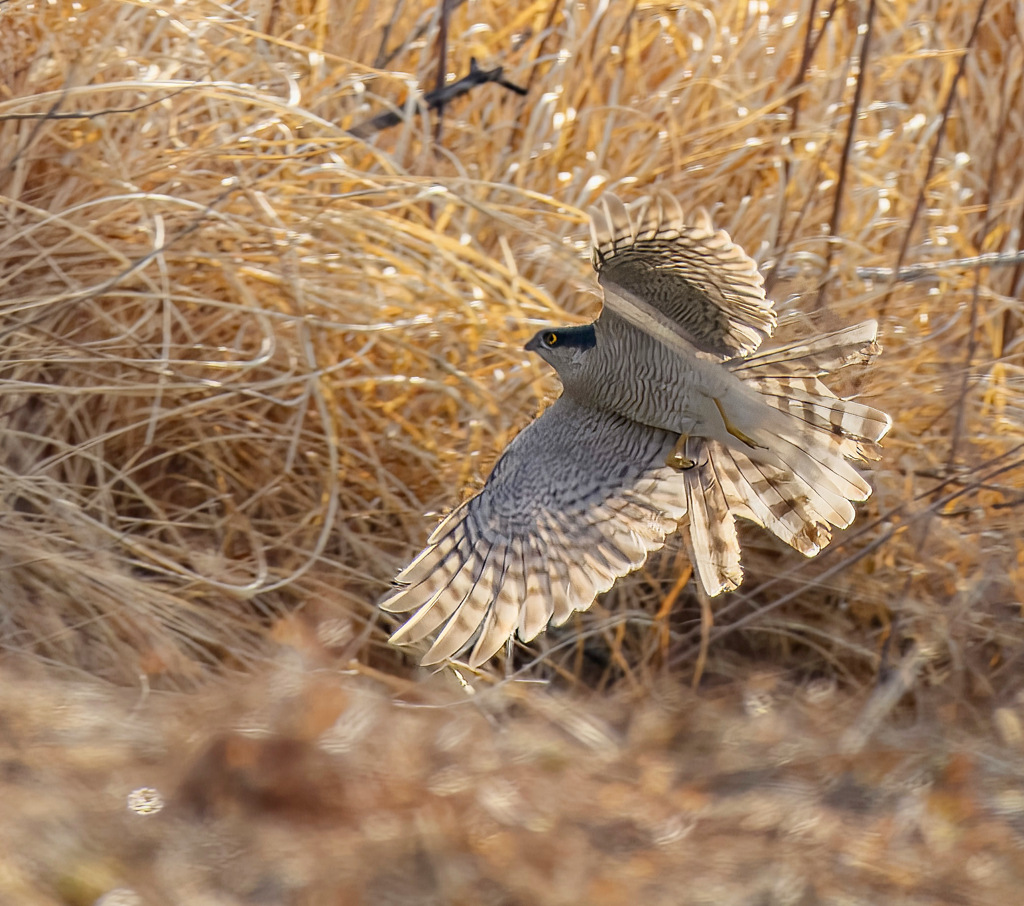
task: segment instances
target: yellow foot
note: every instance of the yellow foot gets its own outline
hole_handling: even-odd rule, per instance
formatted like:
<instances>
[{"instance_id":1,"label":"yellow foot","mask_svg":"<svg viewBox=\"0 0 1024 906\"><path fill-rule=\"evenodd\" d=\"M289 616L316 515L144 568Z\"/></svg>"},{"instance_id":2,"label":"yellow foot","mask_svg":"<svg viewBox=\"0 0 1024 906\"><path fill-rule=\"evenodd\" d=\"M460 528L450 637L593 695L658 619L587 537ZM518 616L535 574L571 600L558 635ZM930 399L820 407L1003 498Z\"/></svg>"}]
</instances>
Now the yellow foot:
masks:
<instances>
[{"instance_id":1,"label":"yellow foot","mask_svg":"<svg viewBox=\"0 0 1024 906\"><path fill-rule=\"evenodd\" d=\"M689 470L697 464L694 460L686 456L684 450L686 444L690 435L684 434L678 438L666 459L666 465L677 470Z\"/></svg>"},{"instance_id":2,"label":"yellow foot","mask_svg":"<svg viewBox=\"0 0 1024 906\"><path fill-rule=\"evenodd\" d=\"M738 439L751 449L767 449L767 448L753 440L733 425L726 414L720 402L717 398L712 398L720 413L727 431L730 434Z\"/></svg>"}]
</instances>

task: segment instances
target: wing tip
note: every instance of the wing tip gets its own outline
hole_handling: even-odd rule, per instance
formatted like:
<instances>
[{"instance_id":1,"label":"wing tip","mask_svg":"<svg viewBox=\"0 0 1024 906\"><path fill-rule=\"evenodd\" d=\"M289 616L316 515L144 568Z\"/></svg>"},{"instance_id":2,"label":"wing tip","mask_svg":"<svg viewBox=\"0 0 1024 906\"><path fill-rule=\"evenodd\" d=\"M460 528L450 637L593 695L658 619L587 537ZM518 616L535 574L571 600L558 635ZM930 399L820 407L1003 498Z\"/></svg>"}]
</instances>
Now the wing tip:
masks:
<instances>
[{"instance_id":1,"label":"wing tip","mask_svg":"<svg viewBox=\"0 0 1024 906\"><path fill-rule=\"evenodd\" d=\"M652 194L644 195L627 204L612 192L604 192L590 208L591 260L598 274L598 282L607 289L617 287L616 275L624 280L620 288L635 296L645 296L646 288L631 267L616 269L613 261L618 255L666 274L678 284L684 284L704 297L704 307L711 306L726 322L719 325L717 316L705 313L705 321L681 324L703 350L737 358L750 354L775 332L779 318L764 290L764 279L755 260L722 229L716 229L706 208L698 207L685 214L677 198L663 189L655 189ZM673 298L686 298L687 288L677 285ZM678 311L669 316L680 322Z\"/></svg>"}]
</instances>

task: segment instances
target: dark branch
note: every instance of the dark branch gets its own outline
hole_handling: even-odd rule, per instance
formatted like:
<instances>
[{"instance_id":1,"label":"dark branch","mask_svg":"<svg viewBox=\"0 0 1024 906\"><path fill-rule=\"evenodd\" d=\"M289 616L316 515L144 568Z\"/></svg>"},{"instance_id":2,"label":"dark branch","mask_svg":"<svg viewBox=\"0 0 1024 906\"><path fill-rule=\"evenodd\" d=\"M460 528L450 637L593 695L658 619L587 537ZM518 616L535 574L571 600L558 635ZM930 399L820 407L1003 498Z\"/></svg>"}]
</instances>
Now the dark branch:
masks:
<instances>
[{"instance_id":1,"label":"dark branch","mask_svg":"<svg viewBox=\"0 0 1024 906\"><path fill-rule=\"evenodd\" d=\"M460 97L479 85L493 82L520 95L527 95L526 89L512 83L503 77L503 67L500 66L490 70L479 69L475 58L470 61L470 73L451 84L424 94L421 103L431 110L441 107ZM348 131L357 138L365 138L379 131L401 123L404 119L403 114L396 111L388 111L356 125Z\"/></svg>"},{"instance_id":2,"label":"dark branch","mask_svg":"<svg viewBox=\"0 0 1024 906\"><path fill-rule=\"evenodd\" d=\"M162 103L196 87L196 84L188 84L174 91L151 100L130 107L120 108L106 108L89 112L57 112L67 93L66 89L57 101L46 112L0 114L0 122L28 120L91 120L106 116L134 113Z\"/></svg>"}]
</instances>

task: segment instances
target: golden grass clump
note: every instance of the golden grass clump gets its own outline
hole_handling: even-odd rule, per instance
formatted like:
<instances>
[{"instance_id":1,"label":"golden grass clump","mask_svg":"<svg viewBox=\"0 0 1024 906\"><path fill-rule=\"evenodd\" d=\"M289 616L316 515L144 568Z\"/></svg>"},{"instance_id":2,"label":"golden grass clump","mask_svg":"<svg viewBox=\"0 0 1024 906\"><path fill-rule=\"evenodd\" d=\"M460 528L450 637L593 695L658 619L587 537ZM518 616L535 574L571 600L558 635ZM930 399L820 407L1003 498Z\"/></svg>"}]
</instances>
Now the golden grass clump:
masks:
<instances>
[{"instance_id":1,"label":"golden grass clump","mask_svg":"<svg viewBox=\"0 0 1024 906\"><path fill-rule=\"evenodd\" d=\"M391 14L357 1L322 7L251 5L230 14L200 5L90 3L54 23L50 8L19 2L4 9L3 191L4 561L5 646L124 681L141 674L175 685L197 679L208 666L253 664L275 619L299 606L311 609L347 653L388 665L372 606L394 569L417 548L435 513L481 482L496 454L555 386L519 348L538 324L594 315L582 209L607 187L628 197L657 182L690 206L702 204L764 263L786 336L877 316L886 355L845 387L893 413L896 425L874 478L877 491L860 522L817 561L806 564L750 531L747 585L718 606L713 643L745 626L739 649L787 659L806 672L874 673L890 634L934 673L996 688L1019 655L1024 525L1020 513L1022 263L993 269L955 260L1020 249L1021 34L1008 4L875 15L858 39L859 12L747 7L703 11L651 4L637 11L527 7L513 16L484 4L455 7L446 18L446 70L462 75L473 57L502 64L526 97L486 84L434 114L415 106L416 93L435 79L440 23L433 4L405 4ZM676 584L686 561L670 550L563 634L543 638L544 664L574 675L595 662L601 684L625 674L642 683L666 664L691 663L709 641ZM362 141L344 131L389 108L403 111L404 122Z\"/></svg>"},{"instance_id":2,"label":"golden grass clump","mask_svg":"<svg viewBox=\"0 0 1024 906\"><path fill-rule=\"evenodd\" d=\"M1020 265L996 269L942 263L1020 246L1020 176L1019 49L1003 30L1013 24L1007 7L991 8L971 34L961 10L906 31L872 18L867 59L853 10L808 20L799 7L756 16L739 5L731 17L653 5L637 11L523 12L510 24L497 9L458 7L447 22L447 67L462 73L470 56L501 60L526 97L487 85L430 117L411 100L436 63L437 10L405 8L393 24L357 2L331 12L345 28L301 8L245 8L232 18L203 7L91 3L51 28L45 9L24 2L5 9L6 57L17 63L4 103L4 407L6 644L108 676L191 676L201 664L249 662L259 652L268 620L310 602L346 622L351 654L365 649L373 603L390 572L418 545L434 511L480 480L499 449L553 388L518 346L541 322L593 315L581 209L608 186L627 196L656 181L690 205L720 205L718 220L763 260L788 335L879 315L887 351L880 364L846 388L886 407L897 420L865 519L824 557L804 565L753 535L749 585L719 611L763 613L784 593L818 612L796 631L759 617L756 644L842 649L848 629L898 618L897 634L938 656L957 632L959 654L1000 664L1020 583ZM670 553L582 624L594 630L657 610L682 563ZM678 620L668 635L631 629L609 647L638 666L681 655ZM408 116L402 126L359 141L344 129L396 103ZM936 265L904 282L892 270ZM351 51L352 28L363 28L362 52Z\"/></svg>"},{"instance_id":3,"label":"golden grass clump","mask_svg":"<svg viewBox=\"0 0 1024 906\"><path fill-rule=\"evenodd\" d=\"M1022 422L1020 260L1008 267L957 263L974 255L1019 253L1022 219L1021 31L1011 4L961 5L826 10L800 5L573 7L457 4L440 20L436 4L238 5L93 2L62 9L19 1L3 8L2 192L4 491L4 646L123 681L142 675L171 686L194 682L211 666L252 666L281 615L306 607L343 654L394 670L373 606L393 570L417 548L436 513L483 480L498 451L554 390L553 380L520 347L537 325L594 315L582 209L606 188L630 197L657 183L690 207L701 203L763 262L787 337L874 316L881 320L885 356L842 388L890 411L896 422L862 519L821 558L807 564L750 531L747 585L717 606L711 637L679 581L686 563L674 548L564 632L544 637L526 673L646 683L664 669L710 653L709 667L728 674L738 653L780 659L799 671L865 678L909 652L937 683L956 676L959 691L995 693L1019 668L1024 527L1020 519ZM434 86L441 52L449 82L476 57L528 91L524 98L490 83L432 113L416 105L417 93ZM391 108L403 123L360 140L345 130Z\"/></svg>"}]
</instances>

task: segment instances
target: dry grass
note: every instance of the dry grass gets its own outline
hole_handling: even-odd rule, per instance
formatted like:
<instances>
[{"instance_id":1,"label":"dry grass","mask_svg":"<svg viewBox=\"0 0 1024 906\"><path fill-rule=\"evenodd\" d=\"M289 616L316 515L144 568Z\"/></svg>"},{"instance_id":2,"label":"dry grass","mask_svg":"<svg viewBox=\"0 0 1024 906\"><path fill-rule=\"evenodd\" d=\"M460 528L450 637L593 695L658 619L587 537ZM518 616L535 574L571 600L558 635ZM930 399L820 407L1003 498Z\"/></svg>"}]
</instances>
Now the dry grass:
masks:
<instances>
[{"instance_id":1,"label":"dry grass","mask_svg":"<svg viewBox=\"0 0 1024 906\"><path fill-rule=\"evenodd\" d=\"M897 691L876 720L910 702L941 723L961 719L989 734L994 707L1016 716L1024 666L1024 263L965 265L960 258L1020 254L1024 229L1024 24L1013 2L878 5L808 4L459 4L448 21L445 70L462 76L472 56L528 90L526 97L486 84L434 115L416 107L415 95L436 85L439 4L424 1L307 3L9 2L0 9L0 156L1 410L0 635L4 651L123 683L174 689L200 687L215 674L259 675L299 624L327 645L324 662L401 678L410 667L384 644L388 630L373 607L391 575L421 544L437 513L482 482L500 449L557 388L552 376L520 349L538 325L591 318L599 306L585 252L584 208L605 188L630 198L656 182L690 207L703 203L765 266L785 338L877 316L886 352L870 370L848 376L841 388L892 413L895 424L861 518L818 559L806 562L753 529L745 534L746 585L716 606L708 628L685 580L686 557L673 546L573 623L472 682L522 696L508 676L639 697L667 682L742 680L768 661L793 681L834 677L855 700L894 672ZM362 141L345 130L389 108L405 111L405 122Z\"/></svg>"},{"instance_id":2,"label":"dry grass","mask_svg":"<svg viewBox=\"0 0 1024 906\"><path fill-rule=\"evenodd\" d=\"M847 736L861 706L826 683L798 689L766 673L700 696L674 683L582 704L524 686L479 695L472 707L443 706L446 696L419 686L415 706L396 704L393 688L364 676L296 670L294 651L253 683L180 696L141 698L131 691L62 684L7 665L0 687L0 711L9 716L0 745L0 792L11 821L0 820L0 897L13 904L128 906L274 904L560 906L814 904L987 906L1015 902L1024 879L1024 806L1021 740L981 739L960 729L886 728L866 751Z\"/></svg>"}]
</instances>

